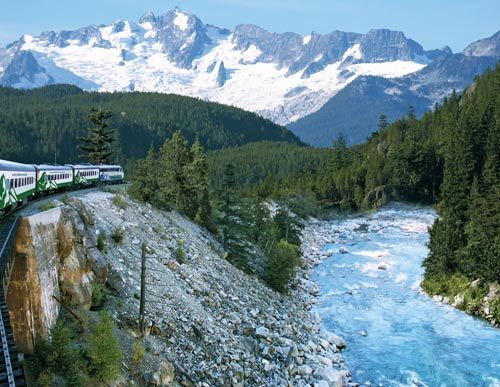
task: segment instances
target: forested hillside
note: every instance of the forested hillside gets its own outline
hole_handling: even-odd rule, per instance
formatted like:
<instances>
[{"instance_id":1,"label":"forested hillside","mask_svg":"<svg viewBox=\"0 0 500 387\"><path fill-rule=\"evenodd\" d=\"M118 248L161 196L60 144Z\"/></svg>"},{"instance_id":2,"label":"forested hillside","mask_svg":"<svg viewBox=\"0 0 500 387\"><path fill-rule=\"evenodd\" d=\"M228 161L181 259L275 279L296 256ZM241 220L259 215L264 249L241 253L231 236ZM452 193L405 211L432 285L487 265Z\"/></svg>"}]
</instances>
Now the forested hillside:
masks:
<instances>
[{"instance_id":1,"label":"forested hillside","mask_svg":"<svg viewBox=\"0 0 500 387\"><path fill-rule=\"evenodd\" d=\"M79 139L90 125L87 115L91 107L101 108L112 112L113 116L110 121L110 127L115 129L116 140L114 144L116 160L123 163L130 159L144 157L149 147L159 148L175 131L180 130L191 143L197 136L206 149L216 149L245 144L249 142L266 140L283 141L299 144L299 140L288 130L256 115L236 108L186 97L156 93L107 93L85 92L75 86L57 85L28 91L24 91L7 88L0 88L0 158L24 162L52 162L56 159L58 163L77 161L77 147Z\"/></svg>"}]
</instances>

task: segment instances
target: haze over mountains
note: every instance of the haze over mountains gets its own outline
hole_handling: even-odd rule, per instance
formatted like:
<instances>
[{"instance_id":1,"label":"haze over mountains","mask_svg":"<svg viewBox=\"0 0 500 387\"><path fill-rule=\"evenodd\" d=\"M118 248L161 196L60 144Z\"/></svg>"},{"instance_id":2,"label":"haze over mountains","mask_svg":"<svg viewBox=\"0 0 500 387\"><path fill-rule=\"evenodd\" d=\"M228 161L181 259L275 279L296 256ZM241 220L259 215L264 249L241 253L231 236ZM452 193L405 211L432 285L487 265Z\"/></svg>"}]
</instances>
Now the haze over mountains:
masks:
<instances>
[{"instance_id":1,"label":"haze over mountains","mask_svg":"<svg viewBox=\"0 0 500 387\"><path fill-rule=\"evenodd\" d=\"M237 106L260 114L280 124L287 124L301 139L314 145L327 146L343 131L350 143L361 142L375 129L379 115L383 112L391 119L399 118L412 105L418 113L422 113L451 92L453 88L461 89L473 80L474 76L493 66L500 56L500 33L469 45L462 53L454 54L448 47L427 51L401 32L382 29L370 31L366 34L336 31L323 35L314 33L304 36L294 33L274 34L254 25L240 25L231 30L205 24L194 15L175 9L161 16L148 13L135 22L120 19L110 25L88 26L74 31L46 32L38 36L25 35L0 51L0 85L22 88L30 88L57 83L70 83L88 90L111 91L153 91L186 95Z\"/></svg>"}]
</instances>

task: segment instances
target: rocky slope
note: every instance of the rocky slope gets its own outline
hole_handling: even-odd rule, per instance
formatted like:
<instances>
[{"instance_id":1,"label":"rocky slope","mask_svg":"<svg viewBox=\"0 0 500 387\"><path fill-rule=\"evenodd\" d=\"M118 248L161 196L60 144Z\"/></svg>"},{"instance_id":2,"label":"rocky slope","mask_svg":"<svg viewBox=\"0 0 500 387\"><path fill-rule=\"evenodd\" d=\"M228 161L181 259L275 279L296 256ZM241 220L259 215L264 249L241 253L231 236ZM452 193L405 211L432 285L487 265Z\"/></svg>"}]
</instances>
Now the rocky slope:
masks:
<instances>
[{"instance_id":1,"label":"rocky slope","mask_svg":"<svg viewBox=\"0 0 500 387\"><path fill-rule=\"evenodd\" d=\"M271 290L260 281L236 269L223 258L224 254L218 242L209 234L175 212L162 212L114 193L94 191L78 194L79 200L65 200L68 205L59 204L66 211L71 211L76 205L85 226L101 236L97 239L105 241L104 260L108 266L107 286L111 294L105 307L111 314L119 326L118 333L124 352L122 385L135 385L179 383L185 385L218 386L338 386L349 384L349 374L338 351L346 345L341 338L329 332L320 331L318 317L311 314L311 308L318 290L308 279L308 269L319 256L314 254L308 257L289 296L284 297ZM143 242L147 243L146 314L147 336L142 340L146 350L144 360L137 364L133 355L138 330L141 248Z\"/></svg>"}]
</instances>

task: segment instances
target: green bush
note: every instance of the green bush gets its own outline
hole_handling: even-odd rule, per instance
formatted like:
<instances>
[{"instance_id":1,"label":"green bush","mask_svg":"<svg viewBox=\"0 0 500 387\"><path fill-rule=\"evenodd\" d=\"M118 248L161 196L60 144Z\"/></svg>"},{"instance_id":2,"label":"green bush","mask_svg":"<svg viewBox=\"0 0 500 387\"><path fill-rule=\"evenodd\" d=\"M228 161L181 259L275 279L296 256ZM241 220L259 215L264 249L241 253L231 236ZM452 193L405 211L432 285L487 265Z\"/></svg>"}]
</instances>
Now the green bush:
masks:
<instances>
[{"instance_id":1,"label":"green bush","mask_svg":"<svg viewBox=\"0 0 500 387\"><path fill-rule=\"evenodd\" d=\"M181 240L177 240L177 246L174 253L175 258L179 264L181 264L185 263L186 257L184 249L184 241Z\"/></svg>"},{"instance_id":2,"label":"green bush","mask_svg":"<svg viewBox=\"0 0 500 387\"><path fill-rule=\"evenodd\" d=\"M88 365L89 374L92 380L99 383L104 383L111 382L120 376L120 363L122 356L122 352L118 340L114 333L114 324L108 313L100 311L98 321L92 324L86 342L86 354L89 360Z\"/></svg>"},{"instance_id":3,"label":"green bush","mask_svg":"<svg viewBox=\"0 0 500 387\"><path fill-rule=\"evenodd\" d=\"M287 288L290 281L294 277L295 268L300 264L300 251L298 247L282 239L270 252L266 260L266 271L264 277L266 282L270 287L283 294L287 292Z\"/></svg>"},{"instance_id":4,"label":"green bush","mask_svg":"<svg viewBox=\"0 0 500 387\"><path fill-rule=\"evenodd\" d=\"M32 371L40 386L52 385L52 381L53 375L58 375L64 378L70 386L84 386L84 375L82 371L84 367L80 349L74 342L76 335L76 331L73 325L67 321L59 320L55 327L50 331L50 340L43 339L39 339L35 348L35 352L30 362Z\"/></svg>"},{"instance_id":5,"label":"green bush","mask_svg":"<svg viewBox=\"0 0 500 387\"><path fill-rule=\"evenodd\" d=\"M116 244L120 244L123 240L125 231L122 228L118 227L116 228L115 228L111 234L111 238Z\"/></svg>"},{"instance_id":6,"label":"green bush","mask_svg":"<svg viewBox=\"0 0 500 387\"><path fill-rule=\"evenodd\" d=\"M93 289L91 306L90 310L94 311L101 310L104 306L107 300L108 296L108 294L104 285L100 284L95 284Z\"/></svg>"},{"instance_id":7,"label":"green bush","mask_svg":"<svg viewBox=\"0 0 500 387\"><path fill-rule=\"evenodd\" d=\"M449 297L451 299L456 295L462 293L468 289L470 282L467 278L459 274L455 274L451 276L444 276L444 275L428 277L424 279L422 283L422 287L428 294L433 295L441 295Z\"/></svg>"},{"instance_id":8,"label":"green bush","mask_svg":"<svg viewBox=\"0 0 500 387\"><path fill-rule=\"evenodd\" d=\"M99 251L104 252L106 249L105 236L103 233L99 233L97 237L97 248Z\"/></svg>"},{"instance_id":9,"label":"green bush","mask_svg":"<svg viewBox=\"0 0 500 387\"><path fill-rule=\"evenodd\" d=\"M497 324L500 324L500 298L497 298L492 301L490 301L489 308L490 308L490 312L492 315Z\"/></svg>"}]
</instances>

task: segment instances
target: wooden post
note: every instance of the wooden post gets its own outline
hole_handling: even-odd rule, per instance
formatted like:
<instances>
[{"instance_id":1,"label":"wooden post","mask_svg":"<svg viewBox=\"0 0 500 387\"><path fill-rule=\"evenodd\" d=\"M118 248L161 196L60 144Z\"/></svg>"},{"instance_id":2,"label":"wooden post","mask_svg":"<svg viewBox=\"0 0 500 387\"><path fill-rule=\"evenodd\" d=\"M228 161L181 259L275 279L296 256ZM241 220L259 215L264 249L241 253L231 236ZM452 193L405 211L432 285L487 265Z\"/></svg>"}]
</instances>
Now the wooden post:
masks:
<instances>
[{"instance_id":1,"label":"wooden post","mask_svg":"<svg viewBox=\"0 0 500 387\"><path fill-rule=\"evenodd\" d=\"M140 302L139 321L139 325L141 337L144 335L145 327L145 306L146 284L146 257L147 247L145 242L143 242L142 246L141 269L141 287Z\"/></svg>"}]
</instances>

